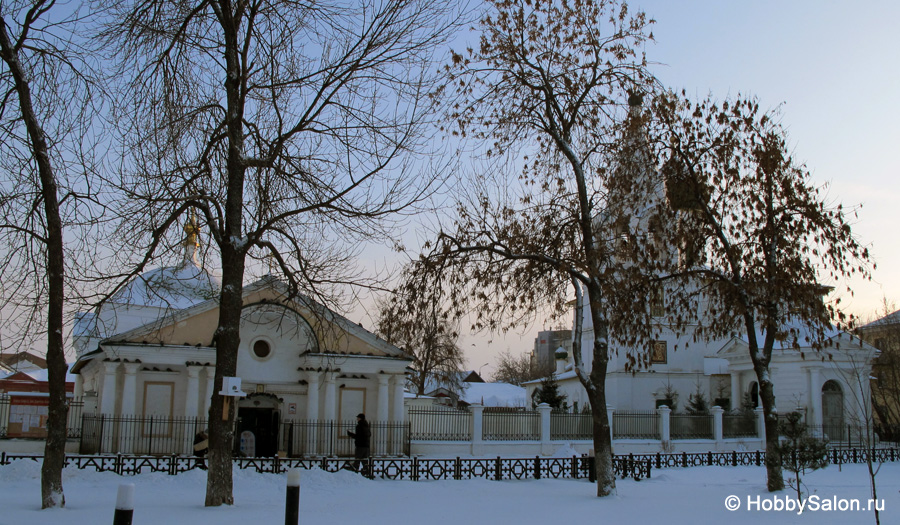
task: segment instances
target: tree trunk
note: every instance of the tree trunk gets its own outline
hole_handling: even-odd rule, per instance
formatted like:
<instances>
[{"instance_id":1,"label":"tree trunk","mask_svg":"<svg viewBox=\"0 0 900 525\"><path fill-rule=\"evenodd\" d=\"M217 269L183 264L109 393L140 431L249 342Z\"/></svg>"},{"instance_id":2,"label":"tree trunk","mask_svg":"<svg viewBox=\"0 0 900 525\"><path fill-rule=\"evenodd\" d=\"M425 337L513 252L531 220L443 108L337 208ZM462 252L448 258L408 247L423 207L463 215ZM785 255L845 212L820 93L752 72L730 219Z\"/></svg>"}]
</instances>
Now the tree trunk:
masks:
<instances>
[{"instance_id":1,"label":"tree trunk","mask_svg":"<svg viewBox=\"0 0 900 525\"><path fill-rule=\"evenodd\" d=\"M590 376L593 387L591 399L593 434L598 497L608 496L614 492L616 487L613 460L610 422L608 418L605 385L609 359L608 350L608 331L606 321L599 312L598 301L591 300L591 314L594 327L593 361ZM589 298L592 295L589 287Z\"/></svg>"},{"instance_id":2,"label":"tree trunk","mask_svg":"<svg viewBox=\"0 0 900 525\"><path fill-rule=\"evenodd\" d=\"M6 20L0 20L0 50L13 78L23 120L27 129L33 157L37 165L46 222L45 241L47 252L45 267L47 272L48 316L47 334L48 338L46 358L48 369L49 398L48 403L48 430L41 473L42 508L64 507L65 503L61 476L65 458L67 411L65 392L65 376L67 368L63 346L64 260L62 222L60 215L56 177L52 167L46 138L35 113L29 84L17 52L11 44L6 29Z\"/></svg>"},{"instance_id":3,"label":"tree trunk","mask_svg":"<svg viewBox=\"0 0 900 525\"><path fill-rule=\"evenodd\" d=\"M218 19L223 31L225 67L226 72L224 84L227 101L225 124L227 130L226 191L224 236L220 246L223 273L218 326L214 338L217 359L213 394L210 409L210 440L206 506L233 505L232 450L234 439L237 398L228 398L228 406L226 411L224 397L216 393L222 389L222 377L236 377L239 344L246 248L243 232L243 197L246 168L243 161L244 139L243 117L244 103L242 84L246 79L241 67L239 38L238 34L241 24L241 18L232 12L233 6L226 5L217 10Z\"/></svg>"},{"instance_id":4,"label":"tree trunk","mask_svg":"<svg viewBox=\"0 0 900 525\"><path fill-rule=\"evenodd\" d=\"M219 322L213 342L216 348L216 364L213 393L209 414L209 435L208 474L205 506L232 505L234 502L232 473L234 433L238 398L222 396L217 393L222 389L223 377L235 377L237 373L237 358L240 341L240 320L242 305L242 286L244 263L243 255L237 250L223 250L223 269L222 290L220 297ZM228 408L224 409L227 398Z\"/></svg>"},{"instance_id":5,"label":"tree trunk","mask_svg":"<svg viewBox=\"0 0 900 525\"><path fill-rule=\"evenodd\" d=\"M769 371L767 366L756 365L755 369L759 387L759 397L762 404L765 430L767 490L771 492L784 490L784 482L782 472L781 455L778 449L778 441L779 435L777 414L775 410L775 399L772 383L769 379Z\"/></svg>"}]
</instances>

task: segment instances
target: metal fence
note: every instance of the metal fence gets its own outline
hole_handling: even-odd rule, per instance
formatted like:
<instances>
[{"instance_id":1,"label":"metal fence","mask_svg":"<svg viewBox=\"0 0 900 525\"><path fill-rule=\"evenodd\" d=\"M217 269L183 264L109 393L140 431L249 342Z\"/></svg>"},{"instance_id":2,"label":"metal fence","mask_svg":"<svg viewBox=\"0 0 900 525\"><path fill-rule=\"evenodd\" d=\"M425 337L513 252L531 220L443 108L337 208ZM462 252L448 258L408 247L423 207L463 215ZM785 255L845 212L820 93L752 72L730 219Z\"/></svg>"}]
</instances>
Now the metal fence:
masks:
<instances>
[{"instance_id":1,"label":"metal fence","mask_svg":"<svg viewBox=\"0 0 900 525\"><path fill-rule=\"evenodd\" d=\"M80 445L81 454L118 453L145 455L193 454L193 441L195 436L207 427L206 418L188 417L157 417L113 416L88 414L83 416Z\"/></svg>"},{"instance_id":2,"label":"metal fence","mask_svg":"<svg viewBox=\"0 0 900 525\"><path fill-rule=\"evenodd\" d=\"M508 441L512 440L541 441L541 416L539 412L533 411L491 411L485 410L482 415L483 419L482 436L485 441Z\"/></svg>"},{"instance_id":3,"label":"metal fence","mask_svg":"<svg viewBox=\"0 0 900 525\"><path fill-rule=\"evenodd\" d=\"M79 448L82 454L186 455L193 455L193 444L195 436L207 427L207 420L203 418L179 417L125 417L98 415L84 415ZM280 434L273 445L273 456L275 450L284 451L290 457L313 456L354 456L354 440L346 433L355 429L356 421L320 421L286 420L280 423ZM405 423L385 422L370 422L371 435L370 442L371 453L377 455L409 455L409 436L408 427ZM239 443L236 435L234 447L235 455L239 454Z\"/></svg>"},{"instance_id":4,"label":"metal fence","mask_svg":"<svg viewBox=\"0 0 900 525\"><path fill-rule=\"evenodd\" d=\"M670 439L714 439L714 421L712 415L698 415L690 414L672 413L670 416Z\"/></svg>"},{"instance_id":5,"label":"metal fence","mask_svg":"<svg viewBox=\"0 0 900 525\"><path fill-rule=\"evenodd\" d=\"M537 456L529 458L457 458L449 459L399 458L367 458L360 471L369 477L413 481L463 479L509 480L551 478L581 478L593 481L593 458L585 456L550 458ZM195 458L179 456L137 456L120 454L101 456L66 455L65 467L114 472L121 475L145 472L162 472L172 475L200 468L204 465ZM327 458L308 459L284 458L277 457L261 458L234 457L234 464L240 469L251 469L261 473L283 473L293 468L311 469L316 467L328 472L354 469L355 460L349 459ZM622 479L629 477L638 480L651 477L651 460L637 460L633 455L613 457L613 472ZM0 466L22 459L40 461L41 455L12 454L0 453Z\"/></svg>"},{"instance_id":6,"label":"metal fence","mask_svg":"<svg viewBox=\"0 0 900 525\"><path fill-rule=\"evenodd\" d=\"M432 408L410 407L408 412L409 426L409 437L413 440L460 441L470 441L472 437L472 413L468 410L449 407L436 407Z\"/></svg>"},{"instance_id":7,"label":"metal fence","mask_svg":"<svg viewBox=\"0 0 900 525\"><path fill-rule=\"evenodd\" d=\"M550 440L593 440L593 422L591 413L577 413L573 414L552 412L550 416Z\"/></svg>"},{"instance_id":8,"label":"metal fence","mask_svg":"<svg viewBox=\"0 0 900 525\"><path fill-rule=\"evenodd\" d=\"M0 394L0 438L7 438L22 437L16 431L10 432L10 424L11 420L16 418L15 410L13 409L14 405L10 396L6 394ZM81 433L81 419L83 407L83 400L80 398L69 398L67 401L68 408L67 419L67 438L78 439ZM27 437L46 438L46 434L44 431L43 435L32 435Z\"/></svg>"},{"instance_id":9,"label":"metal fence","mask_svg":"<svg viewBox=\"0 0 900 525\"><path fill-rule=\"evenodd\" d=\"M353 456L355 448L354 441L347 433L355 430L356 421L287 420L282 423L283 448L289 457L320 456ZM387 422L369 421L371 431L370 444L371 454L377 456L409 455L409 425L402 422Z\"/></svg>"},{"instance_id":10,"label":"metal fence","mask_svg":"<svg viewBox=\"0 0 900 525\"><path fill-rule=\"evenodd\" d=\"M656 411L647 411L643 412L639 411L615 412L613 416L613 439L660 439L660 431L659 416Z\"/></svg>"},{"instance_id":11,"label":"metal fence","mask_svg":"<svg viewBox=\"0 0 900 525\"><path fill-rule=\"evenodd\" d=\"M723 438L729 439L730 438L757 437L758 433L757 422L757 418L755 413L724 413L722 417L723 433Z\"/></svg>"}]
</instances>

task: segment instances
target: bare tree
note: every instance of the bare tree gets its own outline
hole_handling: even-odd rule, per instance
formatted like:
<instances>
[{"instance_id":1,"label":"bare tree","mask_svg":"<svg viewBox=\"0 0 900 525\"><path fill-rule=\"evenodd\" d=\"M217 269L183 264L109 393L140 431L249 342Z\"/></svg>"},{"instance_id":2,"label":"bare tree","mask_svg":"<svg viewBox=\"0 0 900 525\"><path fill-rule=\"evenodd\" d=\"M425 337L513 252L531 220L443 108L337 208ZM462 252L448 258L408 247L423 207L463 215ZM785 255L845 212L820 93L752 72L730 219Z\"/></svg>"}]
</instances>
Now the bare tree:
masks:
<instances>
[{"instance_id":1,"label":"bare tree","mask_svg":"<svg viewBox=\"0 0 900 525\"><path fill-rule=\"evenodd\" d=\"M874 502L874 516L876 525L880 525L880 511L884 510L883 503L879 508L878 497L877 475L880 471L882 463L878 461L876 454L877 437L875 423L875 403L872 386L875 382L870 379L875 359L874 351L868 352L857 340L834 352L834 361L845 365L833 369L838 372L848 386L850 404L853 408L854 421L860 430L862 440L866 450L864 455L869 479L871 497Z\"/></svg>"},{"instance_id":2,"label":"bare tree","mask_svg":"<svg viewBox=\"0 0 900 525\"><path fill-rule=\"evenodd\" d=\"M123 166L124 187L133 204L123 215L140 216L142 228L129 221L123 230L138 230L129 244L142 248L143 257L127 275L135 275L175 239L170 229L187 210L196 209L223 270L218 325L211 344L216 347L215 393L220 390L223 377L235 375L244 277L248 262L268 257L274 270L285 276L292 290L331 303L341 286L363 282L351 263L356 242L391 239L392 217L429 193L435 175L424 156L413 161L411 153L426 153L427 136L423 132L434 109L432 60L436 49L461 21L458 5L420 0L333 2L305 2L260 0L175 2L114 2L118 22L106 32L130 81L128 94L117 109L129 155ZM210 446L206 506L232 504L231 445L233 438L234 407L224 413L223 397L214 393L210 411Z\"/></svg>"},{"instance_id":3,"label":"bare tree","mask_svg":"<svg viewBox=\"0 0 900 525\"><path fill-rule=\"evenodd\" d=\"M461 314L474 307L476 329L498 330L527 320L544 307L558 315L566 310L572 284L578 297L573 351L578 375L594 407L606 407L605 380L609 357L608 316L609 286L615 266L607 218L613 216L605 185L613 153L612 143L619 137L628 90L643 91L650 81L639 49L649 38L648 21L642 12L630 13L626 5L617 1L579 2L532 2L521 0L495 0L480 23L480 45L452 58L448 88L455 91L459 99L450 117L453 132L486 145L487 164L522 166L517 181L502 179L493 187L488 182L474 189L471 198L461 200L455 225L441 232L421 263L422 273L431 273L448 291L448 303ZM609 495L615 488L608 417L605 410L595 410L593 428L599 496ZM587 372L581 357L581 316L587 303L593 331L591 372Z\"/></svg>"},{"instance_id":4,"label":"bare tree","mask_svg":"<svg viewBox=\"0 0 900 525\"><path fill-rule=\"evenodd\" d=\"M0 208L3 218L0 227L0 241L5 247L0 273L6 327L18 332L22 344L46 338L49 395L47 431L41 475L41 508L63 507L65 503L61 474L65 458L67 411L65 380L67 368L64 347L64 308L67 298L67 274L64 261L73 253L66 248L65 229L71 233L80 223L92 223L91 206L82 204L93 193L88 176L89 125L93 110L91 103L94 90L75 31L89 22L77 8L58 6L54 0L0 2L0 79L3 95L0 105Z\"/></svg>"},{"instance_id":5,"label":"bare tree","mask_svg":"<svg viewBox=\"0 0 900 525\"><path fill-rule=\"evenodd\" d=\"M858 328L857 333L861 338L881 351L872 368L871 394L877 432L883 441L900 441L900 318L896 304L884 298L882 307L869 321Z\"/></svg>"},{"instance_id":6,"label":"bare tree","mask_svg":"<svg viewBox=\"0 0 900 525\"><path fill-rule=\"evenodd\" d=\"M497 355L497 362L494 374L492 378L493 382L499 382L508 383L520 386L527 381L531 381L552 373L552 369L540 369L534 361L530 353L525 353L515 356L508 349Z\"/></svg>"},{"instance_id":7,"label":"bare tree","mask_svg":"<svg viewBox=\"0 0 900 525\"><path fill-rule=\"evenodd\" d=\"M660 224L677 231L669 237L680 239L682 255L672 273L680 287L668 297L672 311L681 312L677 324L698 323L694 336L701 339L746 334L765 419L767 486L771 492L783 489L773 382L769 367L775 345L824 347L826 329L852 321L834 303L826 302L827 284L838 284L851 275L870 276L869 251L854 238L849 221L852 211L827 205L822 189L814 185L807 170L790 156L785 133L772 113L760 111L756 100L741 97L720 103L709 99L695 103L669 93L656 99L653 110L658 122L668 197L675 211ZM696 319L700 305L703 313Z\"/></svg>"},{"instance_id":8,"label":"bare tree","mask_svg":"<svg viewBox=\"0 0 900 525\"><path fill-rule=\"evenodd\" d=\"M412 366L413 370L408 382L412 384L417 395L425 395L429 385L446 387L458 394L461 387L461 373L464 369L466 359L463 351L458 344L458 324L427 290L421 290L419 294L412 296L403 296L395 295L381 304L377 322L377 333L387 341L403 349L413 360Z\"/></svg>"}]
</instances>

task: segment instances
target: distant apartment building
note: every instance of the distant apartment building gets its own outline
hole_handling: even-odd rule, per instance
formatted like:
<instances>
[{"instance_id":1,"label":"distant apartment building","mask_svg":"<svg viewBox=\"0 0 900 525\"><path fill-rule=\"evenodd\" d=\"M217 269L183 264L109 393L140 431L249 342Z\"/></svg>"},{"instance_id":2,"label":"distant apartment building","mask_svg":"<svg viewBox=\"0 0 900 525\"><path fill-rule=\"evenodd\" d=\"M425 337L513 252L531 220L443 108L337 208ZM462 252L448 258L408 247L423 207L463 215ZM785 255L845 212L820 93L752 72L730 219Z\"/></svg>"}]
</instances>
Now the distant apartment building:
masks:
<instances>
[{"instance_id":1,"label":"distant apartment building","mask_svg":"<svg viewBox=\"0 0 900 525\"><path fill-rule=\"evenodd\" d=\"M567 352L571 352L572 344L572 330L548 330L539 332L535 340L532 358L535 365L539 370L547 370L552 371L555 367L555 352L559 347L563 347Z\"/></svg>"}]
</instances>

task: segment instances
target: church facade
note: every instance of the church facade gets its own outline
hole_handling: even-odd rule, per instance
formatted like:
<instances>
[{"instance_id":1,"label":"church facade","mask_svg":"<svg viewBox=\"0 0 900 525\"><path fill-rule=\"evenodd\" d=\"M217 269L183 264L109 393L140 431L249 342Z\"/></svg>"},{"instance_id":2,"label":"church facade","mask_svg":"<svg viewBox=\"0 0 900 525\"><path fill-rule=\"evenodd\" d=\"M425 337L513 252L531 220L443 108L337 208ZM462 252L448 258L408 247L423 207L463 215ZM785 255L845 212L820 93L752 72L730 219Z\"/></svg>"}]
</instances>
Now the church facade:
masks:
<instances>
[{"instance_id":1,"label":"church facade","mask_svg":"<svg viewBox=\"0 0 900 525\"><path fill-rule=\"evenodd\" d=\"M318 431L336 422L354 421L357 413L365 413L375 422L402 422L404 415L403 404L406 370L411 360L398 348L382 340L356 324L303 296L289 297L286 284L270 276L245 286L237 372L245 397L237 398L238 436L253 441L252 455L270 455L293 447L295 453L317 453L314 436L304 437L302 444L289 434L289 427L299 422ZM218 319L218 280L196 263L197 234L189 234L181 266L153 270L136 278L99 309L78 316L73 336L78 358L71 369L76 376L75 395L85 398L85 413L117 421L138 420L142 428L129 433L148 434L161 444L167 436L175 440L172 421L204 422L209 410L216 362L216 349L211 346ZM126 452L139 452L136 438L123 439L100 448ZM169 422L167 428L146 430L148 418Z\"/></svg>"}]
</instances>

